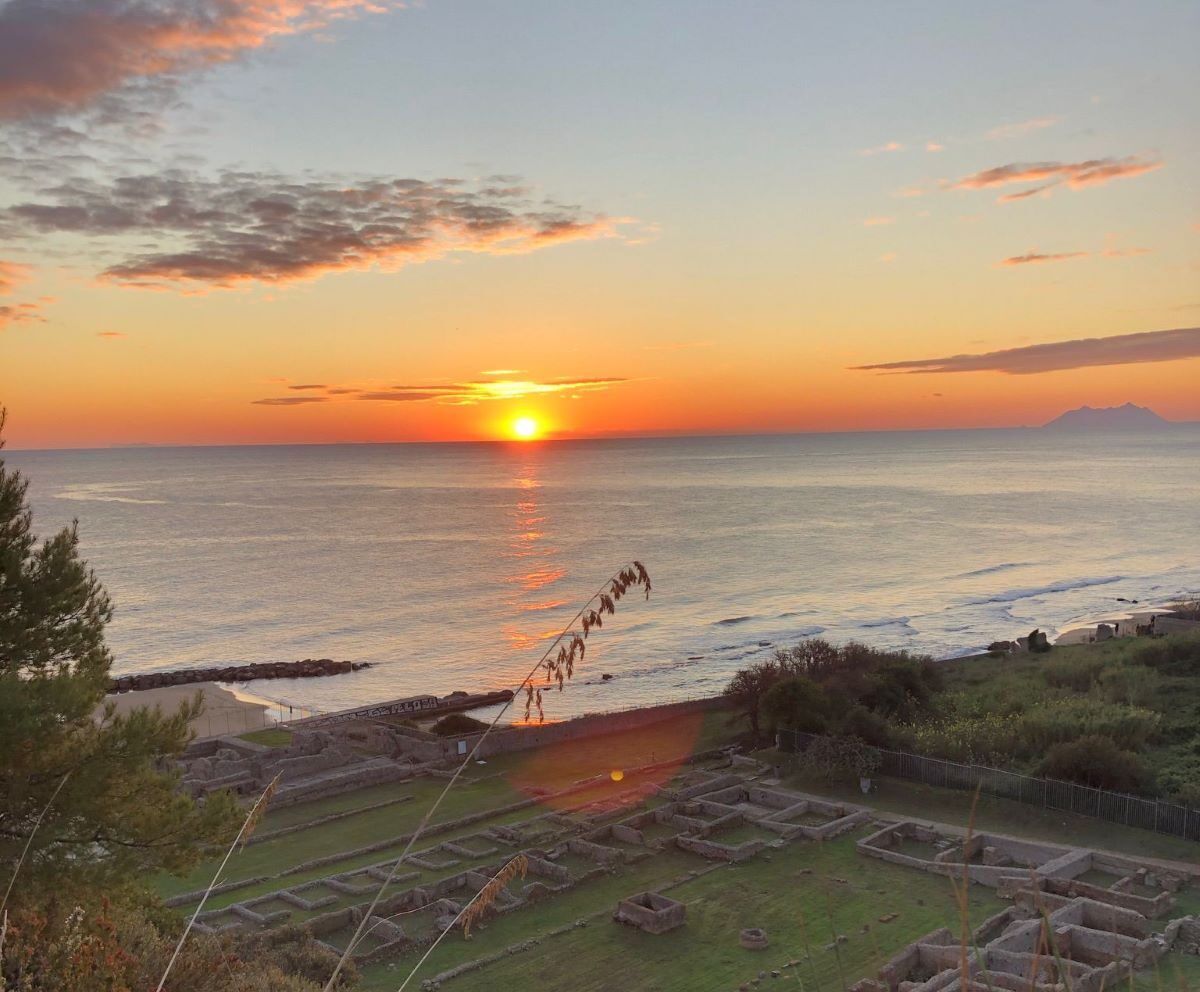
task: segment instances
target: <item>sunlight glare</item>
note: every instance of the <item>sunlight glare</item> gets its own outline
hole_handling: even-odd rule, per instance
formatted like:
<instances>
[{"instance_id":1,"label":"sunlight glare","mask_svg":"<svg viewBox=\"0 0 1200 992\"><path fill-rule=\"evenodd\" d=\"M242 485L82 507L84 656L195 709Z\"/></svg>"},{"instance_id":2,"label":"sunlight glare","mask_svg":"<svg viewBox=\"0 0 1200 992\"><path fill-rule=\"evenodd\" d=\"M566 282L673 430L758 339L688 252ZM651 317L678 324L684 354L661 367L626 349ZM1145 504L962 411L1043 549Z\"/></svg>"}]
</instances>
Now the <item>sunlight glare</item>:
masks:
<instances>
[{"instance_id":1,"label":"sunlight glare","mask_svg":"<svg viewBox=\"0 0 1200 992\"><path fill-rule=\"evenodd\" d=\"M539 432L539 425L532 417L524 416L518 418L513 422L512 427L513 433L518 439L525 440L530 440L535 438Z\"/></svg>"}]
</instances>

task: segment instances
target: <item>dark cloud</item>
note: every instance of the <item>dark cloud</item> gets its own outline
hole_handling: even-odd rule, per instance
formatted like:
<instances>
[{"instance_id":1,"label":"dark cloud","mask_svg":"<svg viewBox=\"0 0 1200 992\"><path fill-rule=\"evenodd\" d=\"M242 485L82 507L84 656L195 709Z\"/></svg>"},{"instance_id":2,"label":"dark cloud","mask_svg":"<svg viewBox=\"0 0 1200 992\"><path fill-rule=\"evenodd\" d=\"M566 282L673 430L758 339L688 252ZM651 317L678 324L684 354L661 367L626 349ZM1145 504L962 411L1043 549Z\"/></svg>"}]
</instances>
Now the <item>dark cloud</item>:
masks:
<instances>
[{"instance_id":1,"label":"dark cloud","mask_svg":"<svg viewBox=\"0 0 1200 992\"><path fill-rule=\"evenodd\" d=\"M321 403L329 401L326 396L291 396L289 397L270 397L251 401L255 405L280 406L295 406L314 403Z\"/></svg>"},{"instance_id":2,"label":"dark cloud","mask_svg":"<svg viewBox=\"0 0 1200 992\"><path fill-rule=\"evenodd\" d=\"M360 392L354 399L366 401L410 402L418 402L428 400L438 399L447 394L441 392L391 391Z\"/></svg>"},{"instance_id":3,"label":"dark cloud","mask_svg":"<svg viewBox=\"0 0 1200 992\"><path fill-rule=\"evenodd\" d=\"M329 272L373 267L392 268L461 251L503 254L527 252L561 242L614 236L619 222L572 207L533 202L505 187L472 188L459 180L371 179L354 182L341 179L298 179L266 172L227 172L214 179L190 170L171 169L102 181L77 176L54 183L34 198L0 211L0 231L11 236L60 233L134 239L144 247L102 270L101 279L130 286L223 288L249 282L277 283L314 278Z\"/></svg>"},{"instance_id":4,"label":"dark cloud","mask_svg":"<svg viewBox=\"0 0 1200 992\"><path fill-rule=\"evenodd\" d=\"M1021 255L1013 256L1003 259L999 264L1003 266L1017 266L1031 264L1040 264L1075 259L1085 257L1090 253L1084 251L1061 253L1041 253L1033 251Z\"/></svg>"},{"instance_id":5,"label":"dark cloud","mask_svg":"<svg viewBox=\"0 0 1200 992\"><path fill-rule=\"evenodd\" d=\"M1074 162L1012 163L980 171L964 177L951 185L953 189L984 189L1031 182L1040 183L1037 187L1001 196L1002 203L1026 198L1047 191L1062 183L1073 190L1105 184L1115 179L1132 177L1156 170L1163 166L1163 161L1136 156L1129 156L1121 159L1111 157Z\"/></svg>"},{"instance_id":6,"label":"dark cloud","mask_svg":"<svg viewBox=\"0 0 1200 992\"><path fill-rule=\"evenodd\" d=\"M852 367L856 370L914 374L995 371L1015 375L1024 375L1088 367L1162 362L1200 357L1200 326L1040 344L979 354L963 354L946 357L893 362Z\"/></svg>"},{"instance_id":7,"label":"dark cloud","mask_svg":"<svg viewBox=\"0 0 1200 992\"><path fill-rule=\"evenodd\" d=\"M436 401L452 405L471 405L486 401L519 399L528 396L580 391L603 390L630 380L622 377L601 377L575 378L563 377L544 381L501 379L476 380L459 383L444 383L424 385L394 385L386 388L339 385L299 385L287 387L294 390L323 390L325 395L270 398L254 401L259 404L289 406L341 397L366 402L419 402Z\"/></svg>"},{"instance_id":8,"label":"dark cloud","mask_svg":"<svg viewBox=\"0 0 1200 992\"><path fill-rule=\"evenodd\" d=\"M287 388L294 391L317 390L323 390L327 388L325 384L300 384L296 385L289 385Z\"/></svg>"},{"instance_id":9,"label":"dark cloud","mask_svg":"<svg viewBox=\"0 0 1200 992\"><path fill-rule=\"evenodd\" d=\"M378 12L398 6L393 0L11 0L0 6L0 119L18 119L75 111L137 86L173 85L180 75L216 64L233 61L279 37L321 29L337 19L369 11Z\"/></svg>"}]
</instances>

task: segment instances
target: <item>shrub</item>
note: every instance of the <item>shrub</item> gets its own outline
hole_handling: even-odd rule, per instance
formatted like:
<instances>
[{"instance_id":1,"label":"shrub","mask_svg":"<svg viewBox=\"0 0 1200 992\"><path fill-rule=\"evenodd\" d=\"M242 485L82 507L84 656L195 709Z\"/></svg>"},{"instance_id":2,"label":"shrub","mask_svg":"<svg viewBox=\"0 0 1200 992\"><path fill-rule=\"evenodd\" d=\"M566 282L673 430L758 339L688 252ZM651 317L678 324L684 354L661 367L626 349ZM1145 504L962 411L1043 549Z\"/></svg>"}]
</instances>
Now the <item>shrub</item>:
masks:
<instances>
[{"instance_id":1,"label":"shrub","mask_svg":"<svg viewBox=\"0 0 1200 992\"><path fill-rule=\"evenodd\" d=\"M1154 698L1158 691L1162 678L1156 670L1134 665L1122 665L1107 668L1099 673L1099 689L1101 697L1111 703L1122 703L1132 706L1145 706Z\"/></svg>"},{"instance_id":2,"label":"shrub","mask_svg":"<svg viewBox=\"0 0 1200 992\"><path fill-rule=\"evenodd\" d=\"M857 737L869 744L878 747L893 748L902 741L903 733L886 718L862 705L856 704L847 710L838 722L836 728L839 735Z\"/></svg>"},{"instance_id":3,"label":"shrub","mask_svg":"<svg viewBox=\"0 0 1200 992\"><path fill-rule=\"evenodd\" d=\"M826 736L815 739L801 757L802 762L808 769L829 781L838 778L851 778L856 779L871 776L878 768L881 761L880 754L857 737L832 737Z\"/></svg>"},{"instance_id":4,"label":"shrub","mask_svg":"<svg viewBox=\"0 0 1200 992\"><path fill-rule=\"evenodd\" d=\"M431 728L432 732L443 737L459 736L481 732L487 728L487 724L463 713L453 713L439 719Z\"/></svg>"},{"instance_id":5,"label":"shrub","mask_svg":"<svg viewBox=\"0 0 1200 992\"><path fill-rule=\"evenodd\" d=\"M1200 635L1178 635L1150 640L1134 649L1129 656L1132 663L1147 666L1168 674L1185 676L1200 675Z\"/></svg>"},{"instance_id":6,"label":"shrub","mask_svg":"<svg viewBox=\"0 0 1200 992\"><path fill-rule=\"evenodd\" d=\"M829 700L824 690L809 678L802 676L794 676L776 684L763 696L762 713L769 729L773 730L781 728L811 733L823 733L828 727Z\"/></svg>"},{"instance_id":7,"label":"shrub","mask_svg":"<svg viewBox=\"0 0 1200 992\"><path fill-rule=\"evenodd\" d=\"M1120 748L1108 736L1088 735L1073 741L1059 743L1051 747L1038 769L1039 773L1048 777L1070 781L1097 788L1125 791L1138 791L1148 788L1152 783L1152 777L1139 757L1131 751Z\"/></svg>"},{"instance_id":8,"label":"shrub","mask_svg":"<svg viewBox=\"0 0 1200 992\"><path fill-rule=\"evenodd\" d=\"M1056 744L1071 741L1087 736L1101 736L1109 739L1120 749L1137 751L1145 747L1157 734L1161 724L1161 715L1149 710L1106 701L1092 697L1075 697L1041 704L1027 711L1019 720L1019 738L1022 742L1020 753L1029 756L1046 752Z\"/></svg>"},{"instance_id":9,"label":"shrub","mask_svg":"<svg viewBox=\"0 0 1200 992\"><path fill-rule=\"evenodd\" d=\"M909 722L926 710L935 694L942 689L942 677L934 662L901 656L885 662L876 667L867 678L865 690L859 698L863 706L878 713Z\"/></svg>"},{"instance_id":10,"label":"shrub","mask_svg":"<svg viewBox=\"0 0 1200 992\"><path fill-rule=\"evenodd\" d=\"M1091 655L1077 656L1058 657L1045 663L1041 670L1044 680L1052 687L1069 689L1078 693L1086 693L1093 687L1105 667L1105 659Z\"/></svg>"},{"instance_id":11,"label":"shrub","mask_svg":"<svg viewBox=\"0 0 1200 992\"><path fill-rule=\"evenodd\" d=\"M956 716L912 727L913 748L917 753L959 762L992 765L1004 765L1019 749L1019 735L1017 722L997 714Z\"/></svg>"}]
</instances>

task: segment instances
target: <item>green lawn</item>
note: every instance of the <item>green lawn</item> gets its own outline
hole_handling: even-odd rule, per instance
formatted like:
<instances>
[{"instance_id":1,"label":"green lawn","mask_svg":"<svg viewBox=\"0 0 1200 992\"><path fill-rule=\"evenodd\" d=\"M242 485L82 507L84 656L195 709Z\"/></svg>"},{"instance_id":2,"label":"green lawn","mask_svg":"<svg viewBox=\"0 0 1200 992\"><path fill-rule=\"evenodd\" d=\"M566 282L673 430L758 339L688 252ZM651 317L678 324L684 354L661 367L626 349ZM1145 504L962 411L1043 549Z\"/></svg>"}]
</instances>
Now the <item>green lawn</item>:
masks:
<instances>
[{"instance_id":1,"label":"green lawn","mask_svg":"<svg viewBox=\"0 0 1200 992\"><path fill-rule=\"evenodd\" d=\"M238 735L241 739L270 747L285 747L289 745L292 739L292 731L284 728L267 728Z\"/></svg>"},{"instance_id":2,"label":"green lawn","mask_svg":"<svg viewBox=\"0 0 1200 992\"><path fill-rule=\"evenodd\" d=\"M545 939L533 948L457 978L443 986L453 992L479 992L525 984L548 989L686 992L729 989L795 959L801 965L783 970L780 984L816 992L832 992L876 971L881 963L910 940L942 925L960 928L950 880L859 856L853 847L858 833L824 844L801 841L763 854L742 866L723 867L671 889L668 895L688 905L686 926L657 937L614 923L609 917L618 899L656 886L707 863L679 852L667 852L531 908L500 917L465 941L456 933L436 950L420 974L420 979L592 915L587 926ZM396 989L407 972L404 959L393 967L378 965L365 968L362 988L368 992ZM970 892L971 919L977 923L1003 906L991 890L975 885ZM772 944L766 951L746 951L737 943L740 929L752 926L765 928ZM892 912L899 916L885 925L879 918ZM838 934L848 939L831 949Z\"/></svg>"}]
</instances>

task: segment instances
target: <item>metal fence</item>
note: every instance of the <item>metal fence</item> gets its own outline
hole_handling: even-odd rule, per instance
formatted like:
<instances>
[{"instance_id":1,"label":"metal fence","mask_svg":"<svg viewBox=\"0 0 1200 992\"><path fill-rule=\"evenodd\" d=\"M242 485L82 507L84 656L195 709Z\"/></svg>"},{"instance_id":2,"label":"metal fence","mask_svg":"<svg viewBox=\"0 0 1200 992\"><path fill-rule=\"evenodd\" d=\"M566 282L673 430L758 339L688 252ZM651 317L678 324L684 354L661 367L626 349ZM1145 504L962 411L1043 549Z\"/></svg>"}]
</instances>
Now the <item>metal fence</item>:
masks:
<instances>
[{"instance_id":1,"label":"metal fence","mask_svg":"<svg viewBox=\"0 0 1200 992\"><path fill-rule=\"evenodd\" d=\"M1136 827L1200 842L1200 810L1147 798L1109 791L1063 781L1033 777L980 765L959 763L897 751L875 748L881 759L879 774L918 781L940 787L973 791L1044 808L1070 812L1128 826ZM781 729L776 733L779 750L801 754L819 735Z\"/></svg>"}]
</instances>

